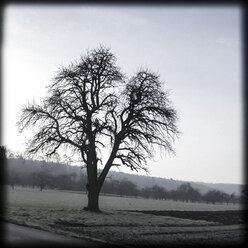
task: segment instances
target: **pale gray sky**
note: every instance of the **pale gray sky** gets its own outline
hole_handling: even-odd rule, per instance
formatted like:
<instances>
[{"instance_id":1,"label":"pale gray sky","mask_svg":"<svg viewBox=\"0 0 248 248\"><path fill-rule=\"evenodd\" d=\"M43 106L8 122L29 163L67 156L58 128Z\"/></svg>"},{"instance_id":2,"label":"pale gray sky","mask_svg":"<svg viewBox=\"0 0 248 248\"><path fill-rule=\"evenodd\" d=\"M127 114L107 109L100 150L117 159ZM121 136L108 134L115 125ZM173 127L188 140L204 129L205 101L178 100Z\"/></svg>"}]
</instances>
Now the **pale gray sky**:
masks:
<instances>
[{"instance_id":1,"label":"pale gray sky","mask_svg":"<svg viewBox=\"0 0 248 248\"><path fill-rule=\"evenodd\" d=\"M89 49L95 48L100 44L110 47L112 52L116 55L118 64L127 75L132 75L140 66L147 67L160 74L162 80L166 82L165 87L171 90L170 97L179 115L179 128L182 134L175 144L176 156L160 155L159 150L154 160L149 161L150 175L181 180L230 183L241 183L243 178L242 159L242 124L242 10L237 6L179 6L171 7L164 5L154 6L92 5L53 5L7 5L4 12L3 47L3 95L4 101L3 142L10 149L22 152L25 148L24 144L25 136L19 136L15 125L20 113L21 107L34 99L37 103L46 93L46 86L50 84L58 68L78 59ZM122 167L119 171L132 172Z\"/></svg>"}]
</instances>

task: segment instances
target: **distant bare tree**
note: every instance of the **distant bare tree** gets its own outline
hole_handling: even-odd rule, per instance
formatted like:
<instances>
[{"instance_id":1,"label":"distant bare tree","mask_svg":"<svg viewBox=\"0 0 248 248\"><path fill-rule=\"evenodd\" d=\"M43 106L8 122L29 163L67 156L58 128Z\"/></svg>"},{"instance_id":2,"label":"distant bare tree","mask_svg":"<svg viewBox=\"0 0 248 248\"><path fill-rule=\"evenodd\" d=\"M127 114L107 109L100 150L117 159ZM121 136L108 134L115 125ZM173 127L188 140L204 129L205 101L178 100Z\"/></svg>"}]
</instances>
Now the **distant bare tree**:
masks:
<instances>
[{"instance_id":1,"label":"distant bare tree","mask_svg":"<svg viewBox=\"0 0 248 248\"><path fill-rule=\"evenodd\" d=\"M2 176L2 178L0 178L0 179L2 179L3 180L0 180L2 183L3 184L5 180L4 179L6 179L6 174L5 176L6 172L5 170L6 168L6 162L7 154L6 156L7 150L6 152L6 147L2 145L0 145L0 162L2 166L1 165L0 173L0 177Z\"/></svg>"},{"instance_id":2,"label":"distant bare tree","mask_svg":"<svg viewBox=\"0 0 248 248\"><path fill-rule=\"evenodd\" d=\"M185 201L191 200L193 202L200 200L201 196L200 192L196 189L192 187L190 183L183 183L177 188L177 192L180 199L184 201L187 200Z\"/></svg>"},{"instance_id":3,"label":"distant bare tree","mask_svg":"<svg viewBox=\"0 0 248 248\"><path fill-rule=\"evenodd\" d=\"M6 150L5 146L0 145L0 157L1 161L6 159Z\"/></svg>"},{"instance_id":4,"label":"distant bare tree","mask_svg":"<svg viewBox=\"0 0 248 248\"><path fill-rule=\"evenodd\" d=\"M24 107L18 125L21 132L31 126L38 127L38 131L29 143L28 152L33 155L39 151L43 152L48 156L55 154L60 147L69 147L80 154L87 170L88 182L88 210L99 211L99 193L105 179L111 167L125 165L134 170L142 169L147 170L146 160L154 155L153 145L157 145L172 153L173 151L172 143L178 132L176 124L177 115L168 98L168 93L164 91L158 75L147 70L141 69L130 79L125 78L116 65L116 58L107 48L101 47L87 53L86 55L81 57L80 61L60 70L49 88L49 94L40 105L34 103ZM103 163L102 158L102 149L108 145L111 150L100 174L98 174L99 164Z\"/></svg>"},{"instance_id":5,"label":"distant bare tree","mask_svg":"<svg viewBox=\"0 0 248 248\"><path fill-rule=\"evenodd\" d=\"M41 192L47 185L48 185L50 180L51 180L51 176L49 172L49 168L47 164L46 164L44 160L43 160L42 164L39 169L38 171L32 173L33 184L37 185L40 189Z\"/></svg>"}]
</instances>

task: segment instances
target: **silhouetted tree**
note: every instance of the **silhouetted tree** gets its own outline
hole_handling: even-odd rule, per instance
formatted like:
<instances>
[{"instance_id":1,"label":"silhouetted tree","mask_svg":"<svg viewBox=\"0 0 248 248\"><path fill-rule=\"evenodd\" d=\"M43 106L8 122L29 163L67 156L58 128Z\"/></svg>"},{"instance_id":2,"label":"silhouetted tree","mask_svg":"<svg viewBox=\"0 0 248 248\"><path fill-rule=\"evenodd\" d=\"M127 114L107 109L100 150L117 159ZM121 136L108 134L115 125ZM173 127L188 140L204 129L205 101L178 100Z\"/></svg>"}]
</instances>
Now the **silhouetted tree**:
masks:
<instances>
[{"instance_id":1,"label":"silhouetted tree","mask_svg":"<svg viewBox=\"0 0 248 248\"><path fill-rule=\"evenodd\" d=\"M230 196L229 201L231 201L234 205L236 203L237 199L235 192L234 192L231 194L230 194L229 198Z\"/></svg>"},{"instance_id":2,"label":"silhouetted tree","mask_svg":"<svg viewBox=\"0 0 248 248\"><path fill-rule=\"evenodd\" d=\"M131 196L137 196L138 194L138 192L137 185L130 181L125 178L123 180L119 182L118 186L119 186L118 194L122 195Z\"/></svg>"},{"instance_id":3,"label":"silhouetted tree","mask_svg":"<svg viewBox=\"0 0 248 248\"><path fill-rule=\"evenodd\" d=\"M15 185L19 185L21 182L20 178L18 176L17 172L12 169L13 170L9 170L7 174L7 181L10 186L11 184L12 189L14 189Z\"/></svg>"},{"instance_id":4,"label":"silhouetted tree","mask_svg":"<svg viewBox=\"0 0 248 248\"><path fill-rule=\"evenodd\" d=\"M179 196L183 201L187 200L187 201L189 200L193 202L198 201L196 200L200 200L201 196L200 192L192 187L190 183L184 183L180 185L178 189Z\"/></svg>"},{"instance_id":5,"label":"silhouetted tree","mask_svg":"<svg viewBox=\"0 0 248 248\"><path fill-rule=\"evenodd\" d=\"M229 202L230 198L231 197L227 194L221 191L217 190L211 190L207 192L203 197L204 199L207 203L210 202L214 204L217 202L221 203L225 202Z\"/></svg>"},{"instance_id":6,"label":"silhouetted tree","mask_svg":"<svg viewBox=\"0 0 248 248\"><path fill-rule=\"evenodd\" d=\"M1 162L5 162L3 161L6 160L6 150L5 146L2 146L1 144L0 149L0 156Z\"/></svg>"},{"instance_id":7,"label":"silhouetted tree","mask_svg":"<svg viewBox=\"0 0 248 248\"><path fill-rule=\"evenodd\" d=\"M184 183L182 184L177 188L178 194L180 200L185 201L185 200L187 201L189 200L189 196L188 193L191 186L190 183Z\"/></svg>"},{"instance_id":8,"label":"silhouetted tree","mask_svg":"<svg viewBox=\"0 0 248 248\"><path fill-rule=\"evenodd\" d=\"M191 187L188 193L189 199L190 200L193 202L198 201L200 201L202 197L201 193L196 189L192 187Z\"/></svg>"},{"instance_id":9,"label":"silhouetted tree","mask_svg":"<svg viewBox=\"0 0 248 248\"><path fill-rule=\"evenodd\" d=\"M48 156L55 154L60 147L69 147L80 155L87 169L88 183L88 210L99 211L99 193L106 177L111 167L124 165L133 170L143 169L147 171L146 160L153 155L152 145L157 145L173 153L172 143L178 132L176 124L177 117L176 112L168 99L168 93L164 91L158 75L147 70L141 69L131 78L125 78L116 65L116 58L108 49L101 47L81 57L80 61L60 70L49 88L49 94L40 105L34 103L23 108L21 117L18 124L21 132L25 129L34 126L39 129L29 144L28 151L32 155L39 151L43 152ZM111 150L100 174L97 173L99 164L103 163L101 153L109 141Z\"/></svg>"},{"instance_id":10,"label":"silhouetted tree","mask_svg":"<svg viewBox=\"0 0 248 248\"><path fill-rule=\"evenodd\" d=\"M7 156L6 154L7 150L6 152L6 147L1 145L0 148L0 164L1 162L0 177L3 177L1 178L0 178L0 182L3 184L5 180L4 180L6 176L5 177L6 171L5 172L6 164L6 160Z\"/></svg>"},{"instance_id":11,"label":"silhouetted tree","mask_svg":"<svg viewBox=\"0 0 248 248\"><path fill-rule=\"evenodd\" d=\"M48 184L49 186L50 179L51 181L50 169L45 161L42 161L42 165L40 166L39 171L35 172L32 173L33 180L35 181L36 187L37 185L40 189L41 192Z\"/></svg>"},{"instance_id":12,"label":"silhouetted tree","mask_svg":"<svg viewBox=\"0 0 248 248\"><path fill-rule=\"evenodd\" d=\"M242 190L241 192L241 196L240 199L243 204L247 204L248 200L248 190L247 185L245 185Z\"/></svg>"},{"instance_id":13,"label":"silhouetted tree","mask_svg":"<svg viewBox=\"0 0 248 248\"><path fill-rule=\"evenodd\" d=\"M190 201L194 202L196 201L200 201L202 200L202 196L200 192L196 189L192 187L190 183L183 183L175 190L171 190L167 192L167 198L178 201L178 200L185 201Z\"/></svg>"},{"instance_id":14,"label":"silhouetted tree","mask_svg":"<svg viewBox=\"0 0 248 248\"><path fill-rule=\"evenodd\" d=\"M155 186L143 188L140 193L143 197L148 198L161 199L165 199L167 198L167 194L168 194L166 190L164 188L157 185L153 185Z\"/></svg>"},{"instance_id":15,"label":"silhouetted tree","mask_svg":"<svg viewBox=\"0 0 248 248\"><path fill-rule=\"evenodd\" d=\"M35 182L35 185L39 187L41 192L48 184L49 182L49 174L45 171L38 171L40 172L36 172L32 173L32 176Z\"/></svg>"}]
</instances>

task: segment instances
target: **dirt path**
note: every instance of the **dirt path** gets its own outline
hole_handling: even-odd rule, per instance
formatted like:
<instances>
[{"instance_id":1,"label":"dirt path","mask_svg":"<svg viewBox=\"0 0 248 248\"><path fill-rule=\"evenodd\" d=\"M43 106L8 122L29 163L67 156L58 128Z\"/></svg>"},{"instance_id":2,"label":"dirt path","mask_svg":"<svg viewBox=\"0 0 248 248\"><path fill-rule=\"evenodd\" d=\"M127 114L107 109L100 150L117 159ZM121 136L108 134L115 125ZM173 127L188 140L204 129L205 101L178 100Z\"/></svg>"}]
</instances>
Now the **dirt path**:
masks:
<instances>
[{"instance_id":1,"label":"dirt path","mask_svg":"<svg viewBox=\"0 0 248 248\"><path fill-rule=\"evenodd\" d=\"M4 236L3 241L4 241L6 245L12 245L14 246L19 245L17 246L22 245L26 246L28 244L32 244L32 245L36 244L41 245L48 245L50 246L57 245L60 247L64 245L67 246L69 245L85 247L95 247L100 244L95 242L86 240L73 238L48 232L41 230L36 229L19 225L8 223L6 222L2 224L2 225L4 232L3 231Z\"/></svg>"},{"instance_id":2,"label":"dirt path","mask_svg":"<svg viewBox=\"0 0 248 248\"><path fill-rule=\"evenodd\" d=\"M134 212L140 212L145 214L149 214L161 216L169 216L186 219L199 220L203 220L217 222L224 225L226 225L245 224L246 216L248 212L246 210L242 210L236 211L238 210L222 211L173 211L175 210L169 211L160 211L152 210L150 211L142 210L140 211L131 211Z\"/></svg>"}]
</instances>

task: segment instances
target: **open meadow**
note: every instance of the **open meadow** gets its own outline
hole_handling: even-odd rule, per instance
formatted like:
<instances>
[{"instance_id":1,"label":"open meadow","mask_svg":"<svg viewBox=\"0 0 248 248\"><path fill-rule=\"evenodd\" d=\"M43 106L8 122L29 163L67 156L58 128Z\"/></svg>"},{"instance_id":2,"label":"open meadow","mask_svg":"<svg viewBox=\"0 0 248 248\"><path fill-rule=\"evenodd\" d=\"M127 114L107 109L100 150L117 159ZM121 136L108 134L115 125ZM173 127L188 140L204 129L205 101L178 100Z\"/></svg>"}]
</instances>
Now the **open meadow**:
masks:
<instances>
[{"instance_id":1,"label":"open meadow","mask_svg":"<svg viewBox=\"0 0 248 248\"><path fill-rule=\"evenodd\" d=\"M200 243L213 245L220 244L236 245L242 242L245 236L244 229L244 220L242 214L242 207L238 204L213 204L197 203L162 200L106 196L100 196L100 207L102 213L93 213L83 210L83 207L87 205L87 195L79 192L71 192L52 190L47 190L39 191L39 189L17 187L14 189L6 186L6 195L5 220L10 222L33 227L73 237L87 237L109 243L133 246L131 245L182 244L191 245Z\"/></svg>"}]
</instances>

